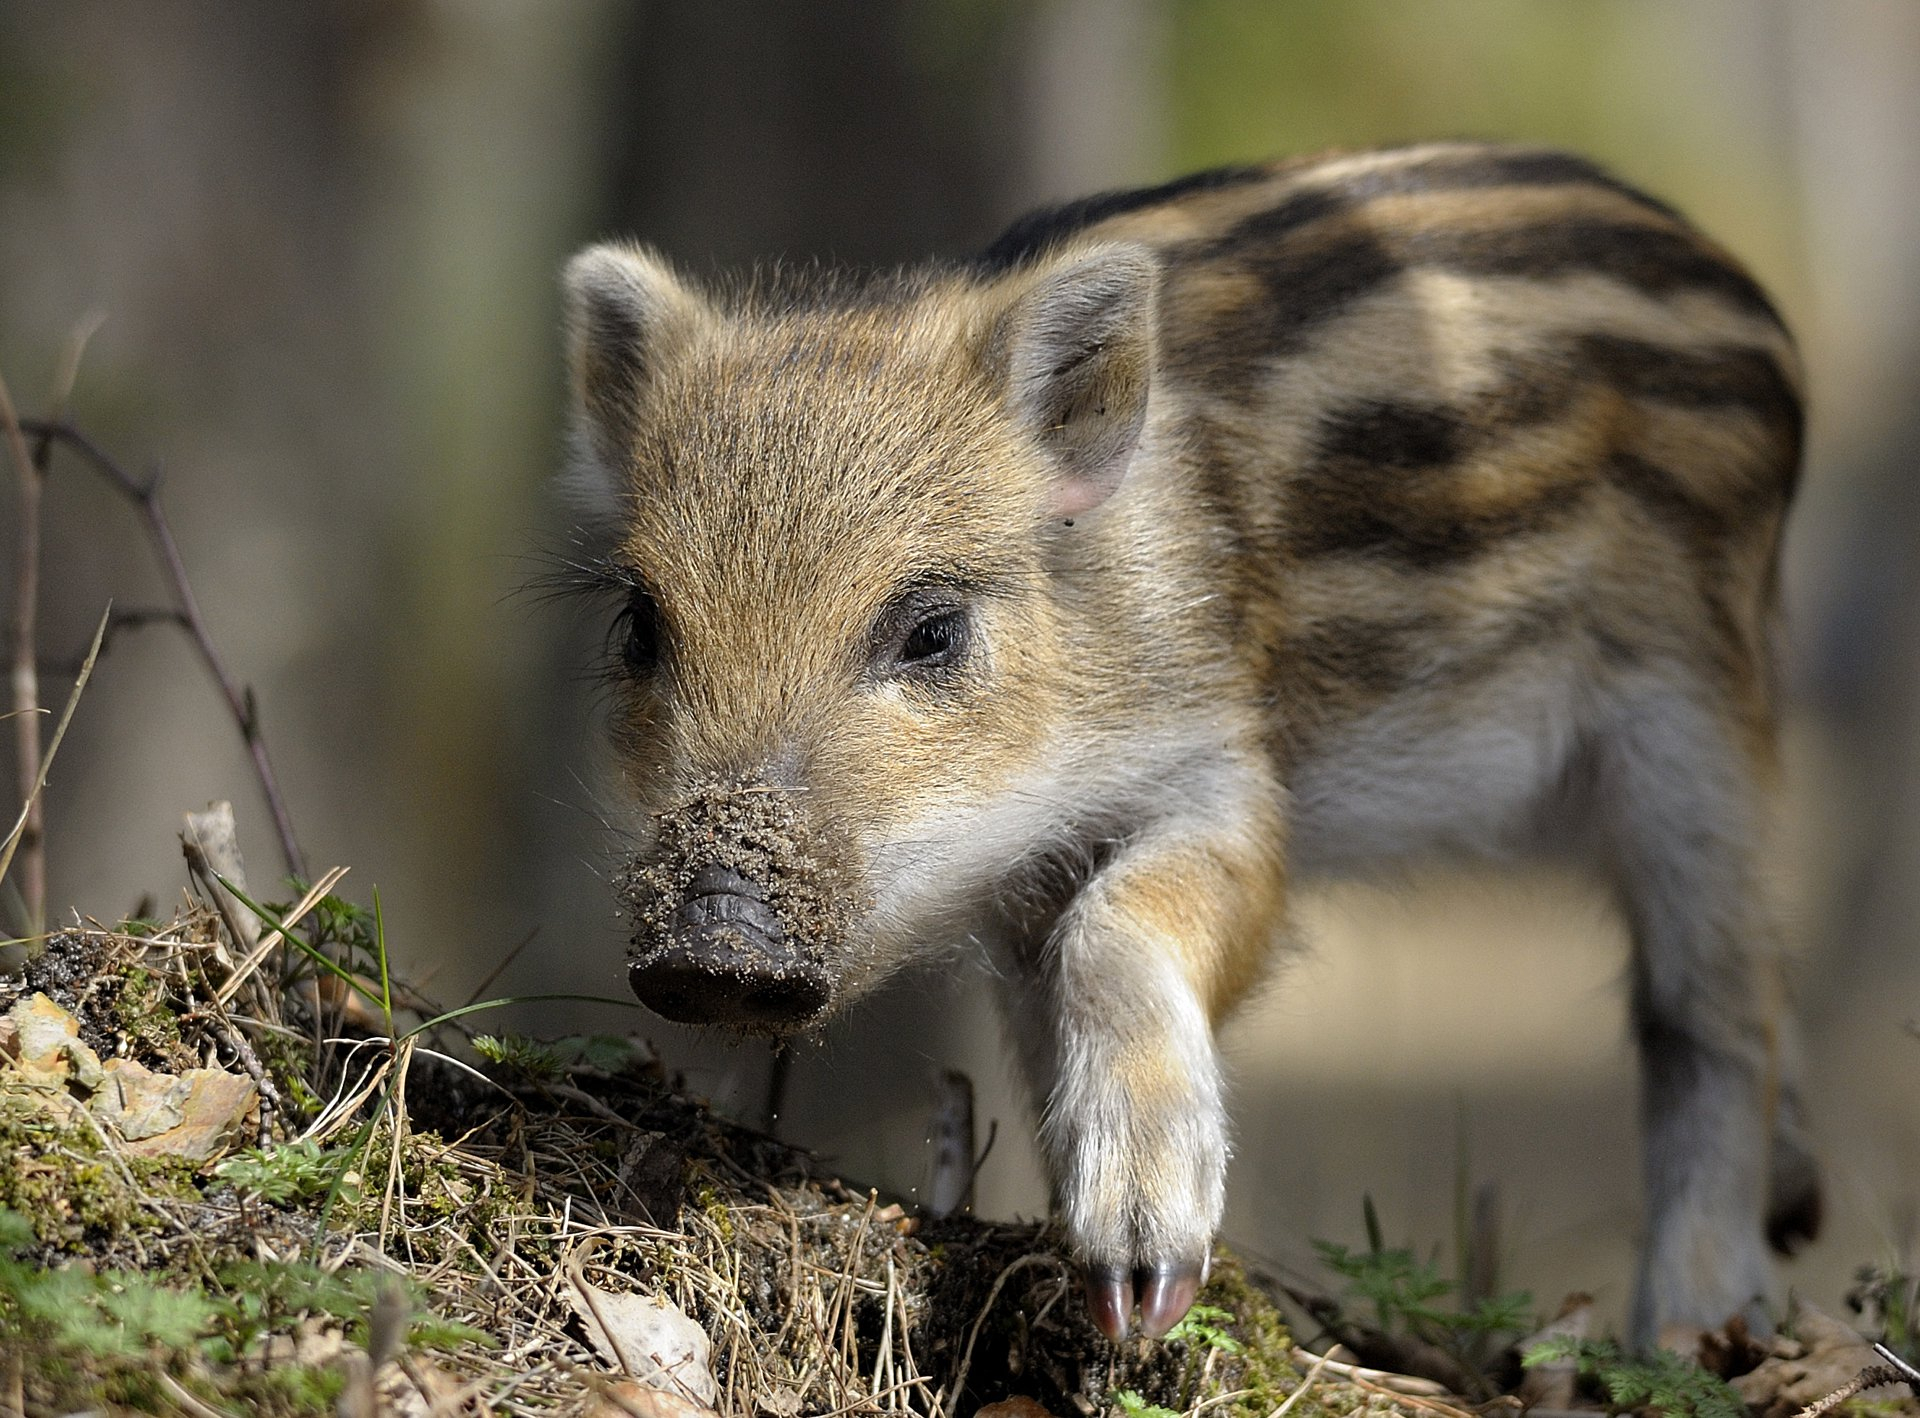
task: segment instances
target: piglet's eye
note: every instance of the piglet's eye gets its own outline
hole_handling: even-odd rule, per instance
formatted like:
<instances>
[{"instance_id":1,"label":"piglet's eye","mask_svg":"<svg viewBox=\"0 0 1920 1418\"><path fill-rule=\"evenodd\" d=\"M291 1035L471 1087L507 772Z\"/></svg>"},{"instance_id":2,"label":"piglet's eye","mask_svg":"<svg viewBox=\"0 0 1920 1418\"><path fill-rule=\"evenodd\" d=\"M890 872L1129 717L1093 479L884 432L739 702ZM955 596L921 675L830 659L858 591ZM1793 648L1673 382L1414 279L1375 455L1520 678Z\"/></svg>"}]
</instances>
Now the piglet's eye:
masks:
<instances>
[{"instance_id":1,"label":"piglet's eye","mask_svg":"<svg viewBox=\"0 0 1920 1418\"><path fill-rule=\"evenodd\" d=\"M946 671L960 667L971 651L974 631L969 613L956 591L945 586L922 586L905 591L879 614L871 630L869 674L881 680L917 680L929 686L946 680Z\"/></svg>"},{"instance_id":2,"label":"piglet's eye","mask_svg":"<svg viewBox=\"0 0 1920 1418\"><path fill-rule=\"evenodd\" d=\"M615 630L622 663L629 672L637 675L649 673L657 666L661 654L662 628L658 605L647 591L636 589L631 594L616 623Z\"/></svg>"},{"instance_id":3,"label":"piglet's eye","mask_svg":"<svg viewBox=\"0 0 1920 1418\"><path fill-rule=\"evenodd\" d=\"M942 611L920 620L909 629L901 643L899 658L902 665L924 668L940 667L957 661L964 652L968 633L968 622L965 612L956 609Z\"/></svg>"}]
</instances>

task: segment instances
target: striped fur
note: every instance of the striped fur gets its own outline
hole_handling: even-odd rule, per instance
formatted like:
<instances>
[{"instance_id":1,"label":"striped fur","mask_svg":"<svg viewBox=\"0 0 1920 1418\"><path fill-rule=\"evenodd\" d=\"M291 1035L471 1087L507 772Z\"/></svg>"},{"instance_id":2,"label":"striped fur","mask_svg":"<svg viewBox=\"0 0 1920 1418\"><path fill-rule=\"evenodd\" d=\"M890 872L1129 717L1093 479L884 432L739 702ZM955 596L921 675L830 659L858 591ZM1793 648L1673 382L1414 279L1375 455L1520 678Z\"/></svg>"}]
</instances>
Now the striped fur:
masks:
<instances>
[{"instance_id":1,"label":"striped fur","mask_svg":"<svg viewBox=\"0 0 1920 1418\"><path fill-rule=\"evenodd\" d=\"M976 939L996 962L1014 1038L1034 1084L1058 1199L1103 1327L1162 1332L1185 1307L1217 1223L1228 1143L1212 1030L1285 945L1287 878L1361 874L1440 854L1575 853L1612 885L1635 938L1634 1007L1645 1067L1649 1233L1634 1326L1718 1322L1765 1293L1764 1223L1782 1240L1811 1233L1818 1200L1798 1121L1778 980L1779 929L1760 864L1776 789L1772 623L1778 539L1800 460L1800 373L1792 342L1766 296L1734 260L1662 204L1564 153L1456 144L1221 170L1026 217L972 264L866 279L776 275L727 292L699 291L637 248L595 247L569 268L578 484L591 489L607 571L652 637L622 675L616 717L644 860L652 821L716 776L792 793L855 922L830 963L837 1000L859 995L907 961ZM965 624L960 651L914 659L926 606Z\"/></svg>"}]
</instances>

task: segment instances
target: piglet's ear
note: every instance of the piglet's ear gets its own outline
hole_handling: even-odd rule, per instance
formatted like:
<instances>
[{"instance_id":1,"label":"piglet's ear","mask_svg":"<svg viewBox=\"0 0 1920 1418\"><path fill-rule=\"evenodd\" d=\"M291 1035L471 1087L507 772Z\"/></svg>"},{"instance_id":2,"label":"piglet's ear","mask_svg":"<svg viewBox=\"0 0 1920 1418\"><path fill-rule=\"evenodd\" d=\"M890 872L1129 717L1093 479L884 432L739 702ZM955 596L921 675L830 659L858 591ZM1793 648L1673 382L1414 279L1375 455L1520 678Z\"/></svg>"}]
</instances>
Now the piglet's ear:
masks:
<instances>
[{"instance_id":1,"label":"piglet's ear","mask_svg":"<svg viewBox=\"0 0 1920 1418\"><path fill-rule=\"evenodd\" d=\"M619 497L646 385L665 358L696 329L706 306L699 295L681 282L662 258L645 248L607 243L585 249L568 262L563 279L566 313L577 490L594 503Z\"/></svg>"},{"instance_id":2,"label":"piglet's ear","mask_svg":"<svg viewBox=\"0 0 1920 1418\"><path fill-rule=\"evenodd\" d=\"M1150 251L1134 245L1094 250L1042 277L1009 308L1002 325L1010 401L1016 414L1051 457L1056 471L1053 505L1056 514L1067 518L1100 506L1119 487L1133 456L1146 415L1154 346L1156 263Z\"/></svg>"}]
</instances>

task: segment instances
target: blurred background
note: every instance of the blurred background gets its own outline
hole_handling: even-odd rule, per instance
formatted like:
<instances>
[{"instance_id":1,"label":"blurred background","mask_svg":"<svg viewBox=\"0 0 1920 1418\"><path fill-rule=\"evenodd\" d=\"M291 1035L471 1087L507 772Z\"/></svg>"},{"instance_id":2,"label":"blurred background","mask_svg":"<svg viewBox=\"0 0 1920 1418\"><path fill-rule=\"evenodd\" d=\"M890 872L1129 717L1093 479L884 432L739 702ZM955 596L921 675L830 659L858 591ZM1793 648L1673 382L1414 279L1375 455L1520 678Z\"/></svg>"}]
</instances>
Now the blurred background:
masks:
<instances>
[{"instance_id":1,"label":"blurred background","mask_svg":"<svg viewBox=\"0 0 1920 1418\"><path fill-rule=\"evenodd\" d=\"M634 4L589 0L319 0L288 6L0 1L0 367L24 413L42 408L68 331L86 311L105 311L74 400L77 420L136 468L159 459L185 560L234 672L254 686L296 823L314 866L351 865L347 895L380 887L399 966L456 1001L537 930L492 991L622 993L622 935L606 885L605 777L583 665L602 630L519 592L565 529L549 496L562 398L555 271L570 249L598 235L638 234L697 272L772 256L879 264L970 251L1030 204L1261 156L1445 136L1511 137L1575 147L1683 208L1751 265L1801 335L1814 391L1809 467L1789 544L1793 805L1784 862L1801 928L1810 1118L1828 1167L1829 1232L1786 1276L1801 1294L1834 1309L1858 1264L1911 1257L1920 1163L1920 819L1920 7L1907 0L1286 0L768 0ZM1449 877L1307 901L1315 949L1230 1029L1239 1141L1225 1235L1269 1267L1306 1268L1310 1237L1359 1242L1362 1194L1373 1195L1391 1241L1452 1247L1456 1177L1499 1185L1503 1284L1531 1287L1543 1307L1583 1288L1616 1320L1625 1306L1638 1223L1634 1093L1621 998L1624 940L1595 896L1556 878ZM279 870L271 826L227 714L184 641L162 626L117 641L88 689L48 796L53 904L109 919L178 892L180 812L231 797L257 884ZM979 1180L978 1209L1002 1217L1045 1209L1025 1111L980 980L944 974L910 978L796 1054L779 1132L902 1194L923 1186L934 1079L949 1066L971 1074L999 1140ZM165 596L131 512L69 460L51 479L41 647L49 661L77 659L104 602L156 604ZM522 1028L646 1033L696 1090L748 1119L765 1107L768 1055L607 1008L523 1008Z\"/></svg>"}]
</instances>

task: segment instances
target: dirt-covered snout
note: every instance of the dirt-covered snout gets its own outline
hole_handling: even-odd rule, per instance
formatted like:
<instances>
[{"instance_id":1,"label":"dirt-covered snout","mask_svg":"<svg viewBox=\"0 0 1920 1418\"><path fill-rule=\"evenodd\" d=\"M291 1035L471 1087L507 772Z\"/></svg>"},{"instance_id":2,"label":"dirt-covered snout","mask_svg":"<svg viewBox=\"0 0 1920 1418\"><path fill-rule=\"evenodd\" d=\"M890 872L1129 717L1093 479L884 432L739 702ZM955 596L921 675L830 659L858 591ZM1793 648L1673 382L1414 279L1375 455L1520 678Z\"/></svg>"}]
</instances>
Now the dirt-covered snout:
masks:
<instances>
[{"instance_id":1,"label":"dirt-covered snout","mask_svg":"<svg viewBox=\"0 0 1920 1418\"><path fill-rule=\"evenodd\" d=\"M758 780L715 781L701 785L689 798L657 814L653 844L629 862L619 882L620 895L634 928L628 964L630 985L643 1004L671 1020L771 1032L797 1031L818 1022L833 1006L849 911L846 863L806 826L790 791Z\"/></svg>"}]
</instances>

